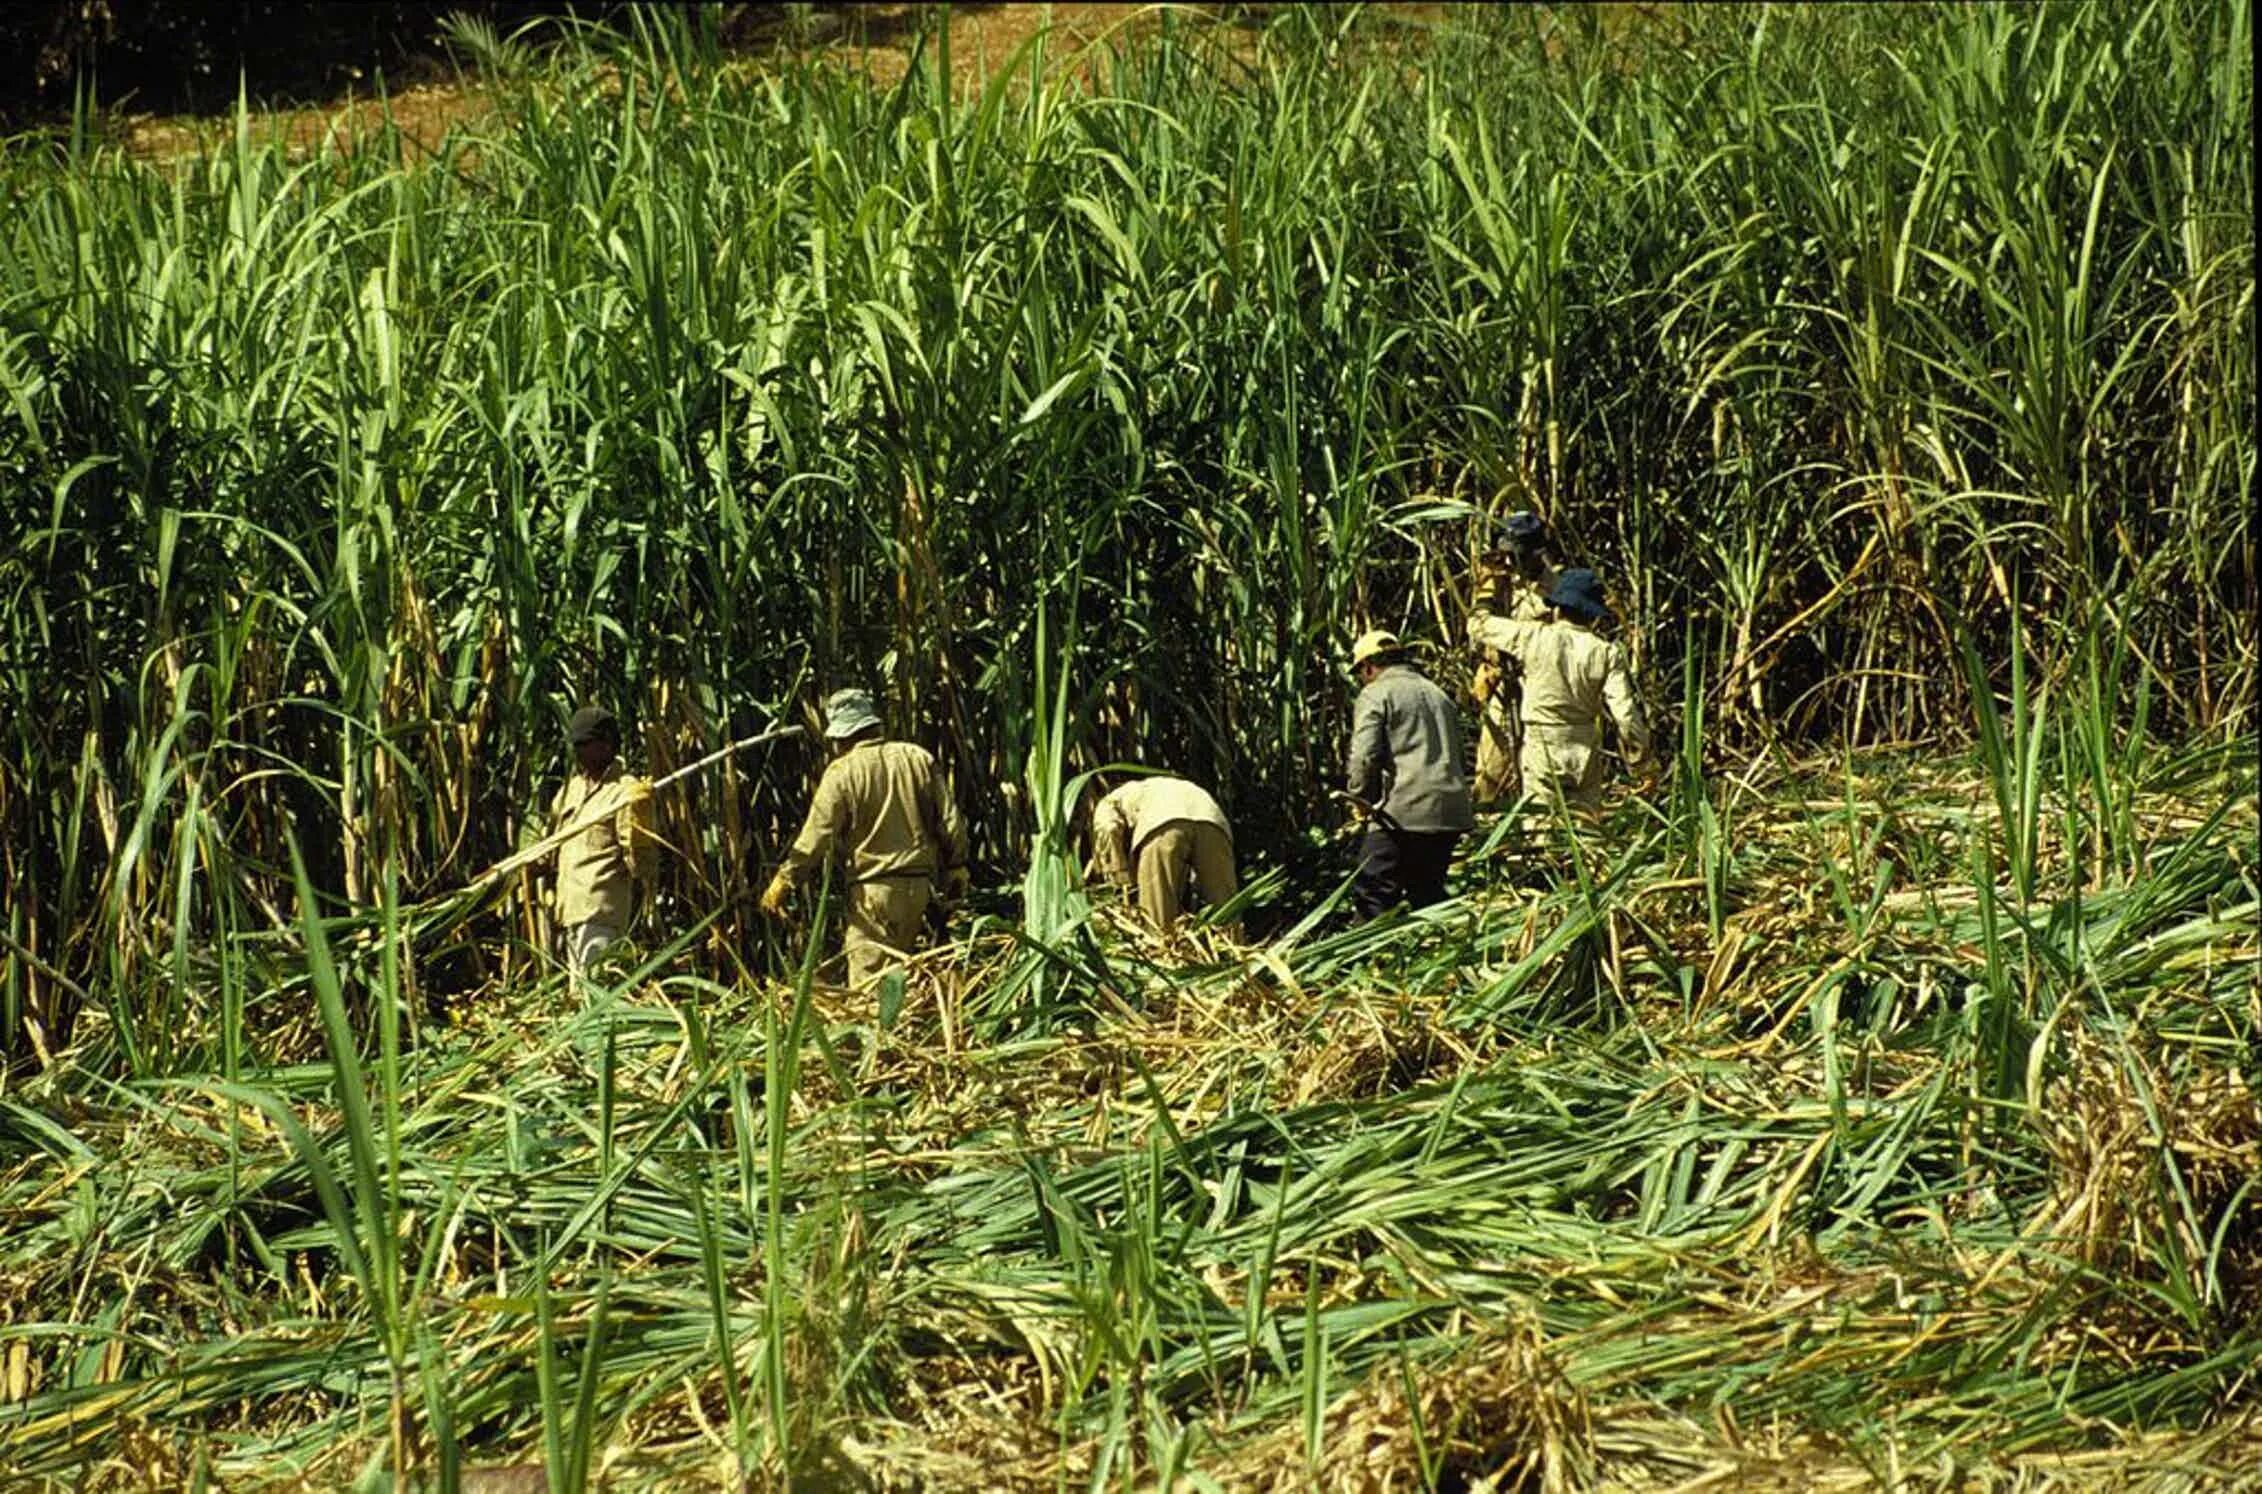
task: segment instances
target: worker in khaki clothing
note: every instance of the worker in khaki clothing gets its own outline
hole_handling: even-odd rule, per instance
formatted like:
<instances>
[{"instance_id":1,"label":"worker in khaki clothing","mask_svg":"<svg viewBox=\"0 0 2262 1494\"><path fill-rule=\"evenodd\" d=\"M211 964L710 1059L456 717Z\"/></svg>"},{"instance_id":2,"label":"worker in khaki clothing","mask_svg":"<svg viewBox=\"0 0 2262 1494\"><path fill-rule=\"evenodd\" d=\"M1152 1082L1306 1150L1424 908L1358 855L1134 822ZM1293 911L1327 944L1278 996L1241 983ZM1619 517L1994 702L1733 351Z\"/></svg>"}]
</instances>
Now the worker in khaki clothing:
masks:
<instances>
[{"instance_id":1,"label":"worker in khaki clothing","mask_svg":"<svg viewBox=\"0 0 2262 1494\"><path fill-rule=\"evenodd\" d=\"M820 781L798 838L760 901L764 912L782 919L794 885L836 857L845 863L847 879L844 949L851 984L864 984L893 966L919 945L925 915L939 880L946 901L963 897L970 883L963 823L930 752L912 743L885 740L869 693L845 688L827 700L827 737L838 749Z\"/></svg>"},{"instance_id":2,"label":"worker in khaki clothing","mask_svg":"<svg viewBox=\"0 0 2262 1494\"><path fill-rule=\"evenodd\" d=\"M1514 659L1521 669L1522 772L1525 794L1578 807L1598 805L1604 764L1601 752L1603 718L1606 713L1617 727L1629 764L1638 768L1648 762L1651 741L1635 695L1624 649L1594 631L1610 614L1594 571L1574 568L1560 574L1546 596L1552 616L1542 622L1479 614L1470 620L1470 642L1499 650Z\"/></svg>"},{"instance_id":3,"label":"worker in khaki clothing","mask_svg":"<svg viewBox=\"0 0 2262 1494\"><path fill-rule=\"evenodd\" d=\"M577 711L569 722L568 737L577 768L550 804L550 833L557 834L580 827L555 850L554 913L560 925L568 969L578 981L605 946L629 931L640 905L650 906L657 869L650 788L644 779L625 773L619 762L619 725L610 710L590 705Z\"/></svg>"},{"instance_id":4,"label":"worker in khaki clothing","mask_svg":"<svg viewBox=\"0 0 2262 1494\"><path fill-rule=\"evenodd\" d=\"M1516 621L1544 621L1553 614L1545 598L1558 573L1544 525L1535 513L1519 510L1501 524L1506 546L1481 558L1472 576L1473 608ZM1513 659L1497 648L1479 646L1480 659L1469 689L1481 713L1473 796L1478 804L1490 805L1513 799L1518 793L1521 738L1519 699L1521 680Z\"/></svg>"},{"instance_id":5,"label":"worker in khaki clothing","mask_svg":"<svg viewBox=\"0 0 2262 1494\"><path fill-rule=\"evenodd\" d=\"M1108 792L1094 807L1091 830L1093 851L1086 878L1097 875L1119 887L1134 887L1145 919L1166 935L1177 928L1190 884L1212 909L1225 903L1238 890L1231 827L1214 797L1197 785L1182 778L1158 775L1135 778Z\"/></svg>"}]
</instances>

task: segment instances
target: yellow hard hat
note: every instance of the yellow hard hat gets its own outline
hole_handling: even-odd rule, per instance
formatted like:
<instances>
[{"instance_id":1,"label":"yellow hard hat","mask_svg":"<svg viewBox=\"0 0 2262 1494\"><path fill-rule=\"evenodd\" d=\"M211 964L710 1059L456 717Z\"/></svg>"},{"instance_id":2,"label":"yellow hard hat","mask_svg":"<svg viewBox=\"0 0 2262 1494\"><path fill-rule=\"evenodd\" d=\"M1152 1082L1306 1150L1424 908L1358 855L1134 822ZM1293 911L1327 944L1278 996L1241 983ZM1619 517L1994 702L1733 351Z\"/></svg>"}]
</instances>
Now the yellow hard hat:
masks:
<instances>
[{"instance_id":1,"label":"yellow hard hat","mask_svg":"<svg viewBox=\"0 0 2262 1494\"><path fill-rule=\"evenodd\" d=\"M1371 629L1358 637L1353 646L1351 662L1354 669L1374 659L1398 654L1403 651L1403 644L1396 634L1386 629Z\"/></svg>"}]
</instances>

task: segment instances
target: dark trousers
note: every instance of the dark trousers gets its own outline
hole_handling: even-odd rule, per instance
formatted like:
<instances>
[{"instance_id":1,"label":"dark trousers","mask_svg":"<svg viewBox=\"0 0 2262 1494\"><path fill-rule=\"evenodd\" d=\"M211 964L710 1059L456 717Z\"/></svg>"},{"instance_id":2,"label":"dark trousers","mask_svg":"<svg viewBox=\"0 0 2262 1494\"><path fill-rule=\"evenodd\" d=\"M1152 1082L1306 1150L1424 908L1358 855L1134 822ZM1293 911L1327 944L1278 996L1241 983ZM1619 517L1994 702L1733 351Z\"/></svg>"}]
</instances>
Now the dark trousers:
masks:
<instances>
[{"instance_id":1,"label":"dark trousers","mask_svg":"<svg viewBox=\"0 0 2262 1494\"><path fill-rule=\"evenodd\" d=\"M1385 828L1370 824L1361 843L1361 858L1352 893L1358 922L1365 922L1401 904L1421 909L1445 898L1445 878L1452 854L1461 831L1422 832Z\"/></svg>"}]
</instances>

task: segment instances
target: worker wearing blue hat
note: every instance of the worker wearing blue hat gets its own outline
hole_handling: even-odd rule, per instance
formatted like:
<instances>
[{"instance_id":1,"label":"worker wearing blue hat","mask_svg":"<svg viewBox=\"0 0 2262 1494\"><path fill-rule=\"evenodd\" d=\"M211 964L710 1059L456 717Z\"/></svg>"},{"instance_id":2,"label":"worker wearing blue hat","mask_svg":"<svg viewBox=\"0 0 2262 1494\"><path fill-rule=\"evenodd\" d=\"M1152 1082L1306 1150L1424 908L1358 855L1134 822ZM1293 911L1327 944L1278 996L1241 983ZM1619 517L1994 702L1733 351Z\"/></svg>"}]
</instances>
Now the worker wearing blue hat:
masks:
<instances>
[{"instance_id":1,"label":"worker wearing blue hat","mask_svg":"<svg viewBox=\"0 0 2262 1494\"><path fill-rule=\"evenodd\" d=\"M1520 762L1525 794L1580 808L1598 804L1603 773L1602 722L1606 714L1616 726L1630 767L1647 765L1651 740L1634 690L1624 648L1595 631L1612 617L1595 571L1581 568L1561 571L1545 594L1550 617L1539 622L1479 613L1470 620L1471 643L1497 649L1517 662L1522 676L1520 718L1523 734Z\"/></svg>"}]
</instances>

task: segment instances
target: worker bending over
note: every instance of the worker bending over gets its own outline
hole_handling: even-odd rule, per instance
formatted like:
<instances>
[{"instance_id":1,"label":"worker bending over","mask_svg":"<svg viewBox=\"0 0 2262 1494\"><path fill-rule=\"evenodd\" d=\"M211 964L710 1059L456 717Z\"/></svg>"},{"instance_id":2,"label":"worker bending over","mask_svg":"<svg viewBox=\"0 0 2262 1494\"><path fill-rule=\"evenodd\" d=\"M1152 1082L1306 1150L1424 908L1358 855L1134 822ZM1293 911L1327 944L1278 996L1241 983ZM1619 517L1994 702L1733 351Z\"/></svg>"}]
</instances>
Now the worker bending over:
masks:
<instances>
[{"instance_id":1,"label":"worker bending over","mask_svg":"<svg viewBox=\"0 0 2262 1494\"><path fill-rule=\"evenodd\" d=\"M1092 811L1092 857L1086 871L1088 880L1096 874L1117 886L1136 889L1139 906L1147 921L1166 935L1177 929L1190 885L1197 887L1203 902L1213 909L1222 905L1238 890L1230 823L1214 798L1199 786L1182 778L1159 775L1136 777L1107 793Z\"/></svg>"}]
</instances>

